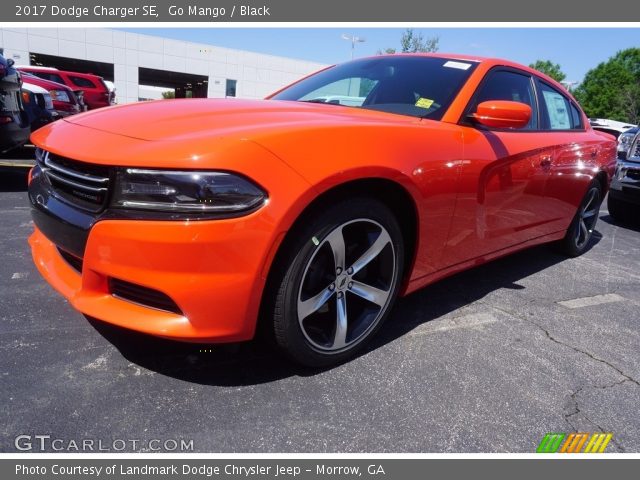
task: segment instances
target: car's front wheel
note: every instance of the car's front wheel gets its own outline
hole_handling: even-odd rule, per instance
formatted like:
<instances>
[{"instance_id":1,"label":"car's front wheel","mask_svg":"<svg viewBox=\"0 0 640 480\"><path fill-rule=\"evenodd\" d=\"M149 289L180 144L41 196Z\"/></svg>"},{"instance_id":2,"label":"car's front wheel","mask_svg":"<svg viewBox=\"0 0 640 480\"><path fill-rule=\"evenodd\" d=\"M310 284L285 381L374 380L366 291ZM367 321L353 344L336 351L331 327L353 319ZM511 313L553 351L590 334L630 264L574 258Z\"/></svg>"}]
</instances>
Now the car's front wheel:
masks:
<instances>
[{"instance_id":1,"label":"car's front wheel","mask_svg":"<svg viewBox=\"0 0 640 480\"><path fill-rule=\"evenodd\" d=\"M276 294L270 313L277 344L292 358L301 364L316 367L338 363L355 354L378 329L392 308L403 273L404 251L402 234L396 218L387 206L373 199L359 198L327 206L325 210L306 219L304 225L295 231L295 237L279 260L280 273L275 276Z\"/></svg>"}]
</instances>

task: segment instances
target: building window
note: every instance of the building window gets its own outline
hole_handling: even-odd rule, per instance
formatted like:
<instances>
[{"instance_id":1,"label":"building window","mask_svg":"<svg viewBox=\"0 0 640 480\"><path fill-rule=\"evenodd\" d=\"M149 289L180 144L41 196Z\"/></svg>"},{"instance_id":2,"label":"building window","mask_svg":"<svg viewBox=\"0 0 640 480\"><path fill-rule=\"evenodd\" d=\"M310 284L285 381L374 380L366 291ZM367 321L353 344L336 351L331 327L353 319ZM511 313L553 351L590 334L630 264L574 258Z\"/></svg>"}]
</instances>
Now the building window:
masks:
<instances>
[{"instance_id":1,"label":"building window","mask_svg":"<svg viewBox=\"0 0 640 480\"><path fill-rule=\"evenodd\" d=\"M227 79L226 80L226 97L235 97L236 95L236 90L237 80Z\"/></svg>"}]
</instances>

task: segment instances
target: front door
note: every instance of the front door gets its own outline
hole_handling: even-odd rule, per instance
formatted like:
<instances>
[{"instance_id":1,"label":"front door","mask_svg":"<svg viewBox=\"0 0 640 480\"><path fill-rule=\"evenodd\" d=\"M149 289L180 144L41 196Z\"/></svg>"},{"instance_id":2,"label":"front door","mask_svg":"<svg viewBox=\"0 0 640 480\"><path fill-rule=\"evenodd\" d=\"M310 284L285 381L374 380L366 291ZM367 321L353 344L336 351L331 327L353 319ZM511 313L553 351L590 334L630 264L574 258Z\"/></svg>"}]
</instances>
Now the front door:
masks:
<instances>
[{"instance_id":1,"label":"front door","mask_svg":"<svg viewBox=\"0 0 640 480\"><path fill-rule=\"evenodd\" d=\"M443 261L449 265L488 254L548 233L548 223L553 219L553 212L545 197L545 184L548 178L554 152L553 145L544 141L544 134L539 132L538 106L532 77L526 73L510 69L497 69L488 73L471 103L469 111L474 111L479 103L490 100L507 100L525 103L531 106L532 116L528 125L521 129L492 129L471 125L463 126L464 144L464 159L459 179L459 195Z\"/></svg>"}]
</instances>

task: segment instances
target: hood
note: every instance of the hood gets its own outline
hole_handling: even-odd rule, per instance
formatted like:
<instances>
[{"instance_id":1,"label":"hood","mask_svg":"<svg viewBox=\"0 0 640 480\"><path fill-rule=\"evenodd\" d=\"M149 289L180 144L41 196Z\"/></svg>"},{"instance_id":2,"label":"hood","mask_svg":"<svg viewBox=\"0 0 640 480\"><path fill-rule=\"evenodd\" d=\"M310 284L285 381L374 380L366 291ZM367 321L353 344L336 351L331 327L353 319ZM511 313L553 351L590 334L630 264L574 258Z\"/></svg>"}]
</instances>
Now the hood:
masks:
<instances>
[{"instance_id":1,"label":"hood","mask_svg":"<svg viewBox=\"0 0 640 480\"><path fill-rule=\"evenodd\" d=\"M35 85L39 86L49 91L52 90L59 90L72 91L69 87L63 84L44 79L18 69L22 76L23 81Z\"/></svg>"},{"instance_id":2,"label":"hood","mask_svg":"<svg viewBox=\"0 0 640 480\"><path fill-rule=\"evenodd\" d=\"M32 93L44 94L49 95L49 91L41 87L31 83L23 82L22 87L23 89L28 91Z\"/></svg>"},{"instance_id":3,"label":"hood","mask_svg":"<svg viewBox=\"0 0 640 480\"><path fill-rule=\"evenodd\" d=\"M143 140L186 140L193 138L237 137L250 139L252 134L265 133L270 130L293 129L311 125L325 124L334 126L341 123L348 124L367 122L416 122L416 118L406 117L367 110L333 105L270 100L206 99L181 99L177 100L162 100L104 108L65 118L66 122L106 132Z\"/></svg>"}]
</instances>

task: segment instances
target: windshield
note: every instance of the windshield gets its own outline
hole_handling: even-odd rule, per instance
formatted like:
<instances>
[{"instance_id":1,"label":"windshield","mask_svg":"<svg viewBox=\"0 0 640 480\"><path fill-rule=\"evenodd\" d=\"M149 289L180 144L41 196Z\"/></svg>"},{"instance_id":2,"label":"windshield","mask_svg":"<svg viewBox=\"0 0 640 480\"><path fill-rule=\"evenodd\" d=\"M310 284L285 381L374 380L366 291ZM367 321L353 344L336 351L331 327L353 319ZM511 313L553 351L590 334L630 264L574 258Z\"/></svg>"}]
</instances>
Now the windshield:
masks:
<instances>
[{"instance_id":1,"label":"windshield","mask_svg":"<svg viewBox=\"0 0 640 480\"><path fill-rule=\"evenodd\" d=\"M476 67L476 62L434 57L408 56L380 56L350 62L329 68L299 82L270 98L277 100L288 100L341 105L438 120L442 117L455 96Z\"/></svg>"}]
</instances>

